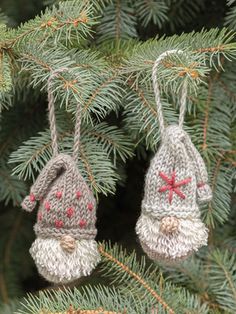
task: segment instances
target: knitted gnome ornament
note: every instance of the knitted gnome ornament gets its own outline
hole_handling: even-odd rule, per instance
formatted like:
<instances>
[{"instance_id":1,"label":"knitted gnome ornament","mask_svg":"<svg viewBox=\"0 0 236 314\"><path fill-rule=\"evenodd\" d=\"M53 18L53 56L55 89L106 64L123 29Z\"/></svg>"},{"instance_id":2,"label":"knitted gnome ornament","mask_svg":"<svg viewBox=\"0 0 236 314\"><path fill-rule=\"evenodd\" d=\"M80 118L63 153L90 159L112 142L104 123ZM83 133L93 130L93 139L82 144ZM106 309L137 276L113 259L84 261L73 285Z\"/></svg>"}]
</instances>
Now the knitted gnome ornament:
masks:
<instances>
[{"instance_id":1,"label":"knitted gnome ornament","mask_svg":"<svg viewBox=\"0 0 236 314\"><path fill-rule=\"evenodd\" d=\"M95 225L96 219L96 201L91 191L78 170L76 163L78 156L80 132L80 110L78 105L76 120L73 157L65 154L59 154L58 149L54 107L54 99L51 90L51 81L57 74L65 69L54 71L49 80L48 87L48 99L50 128L52 140L53 158L47 163L30 190L30 195L25 198L22 204L23 209L27 211L32 211L39 201L39 208L37 218L37 222L34 227L37 237L31 247L30 252L37 266L39 273L49 281L56 283L67 283L86 275L90 274L100 260L97 244L94 239L97 232Z\"/></svg>"},{"instance_id":2,"label":"knitted gnome ornament","mask_svg":"<svg viewBox=\"0 0 236 314\"><path fill-rule=\"evenodd\" d=\"M144 198L142 202L142 213L137 222L136 229L142 248L151 259L156 260L166 260L171 261L185 258L194 251L196 251L202 246L207 244L208 233L207 229L200 219L199 204L210 201L212 196L210 188L208 184L208 175L203 160L191 141L190 136L182 129L186 104L187 87L184 84L180 101L180 110L179 125L171 125L165 128L159 89L157 82L157 68L160 62L167 56L172 53L183 53L179 50L172 50L164 53L157 59L153 67L153 72L152 76L158 115L160 131L162 140L159 149L152 160L146 176L145 185Z\"/></svg>"}]
</instances>

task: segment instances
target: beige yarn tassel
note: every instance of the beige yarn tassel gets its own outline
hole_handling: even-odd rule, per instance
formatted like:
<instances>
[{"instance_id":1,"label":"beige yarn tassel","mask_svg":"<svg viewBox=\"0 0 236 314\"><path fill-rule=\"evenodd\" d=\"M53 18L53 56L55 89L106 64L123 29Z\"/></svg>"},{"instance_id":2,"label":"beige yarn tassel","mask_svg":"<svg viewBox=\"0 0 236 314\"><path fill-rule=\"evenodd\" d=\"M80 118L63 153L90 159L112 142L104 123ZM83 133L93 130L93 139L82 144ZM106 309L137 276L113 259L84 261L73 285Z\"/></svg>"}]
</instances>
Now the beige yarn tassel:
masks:
<instances>
[{"instance_id":1,"label":"beige yarn tassel","mask_svg":"<svg viewBox=\"0 0 236 314\"><path fill-rule=\"evenodd\" d=\"M187 86L184 82L180 99L179 125L165 126L159 87L157 80L157 70L160 62L171 54L183 54L183 51L177 49L164 52L158 57L154 64L152 75L153 85L157 109L157 113L161 138L161 145L152 160L145 179L144 198L142 202L142 211L136 226L136 231L143 249L151 259L173 261L185 258L202 246L207 244L207 229L200 219L199 203L209 201L212 196L210 188L208 184L208 178L206 168L201 156L192 143L190 138L183 128L184 117L186 108Z\"/></svg>"}]
</instances>

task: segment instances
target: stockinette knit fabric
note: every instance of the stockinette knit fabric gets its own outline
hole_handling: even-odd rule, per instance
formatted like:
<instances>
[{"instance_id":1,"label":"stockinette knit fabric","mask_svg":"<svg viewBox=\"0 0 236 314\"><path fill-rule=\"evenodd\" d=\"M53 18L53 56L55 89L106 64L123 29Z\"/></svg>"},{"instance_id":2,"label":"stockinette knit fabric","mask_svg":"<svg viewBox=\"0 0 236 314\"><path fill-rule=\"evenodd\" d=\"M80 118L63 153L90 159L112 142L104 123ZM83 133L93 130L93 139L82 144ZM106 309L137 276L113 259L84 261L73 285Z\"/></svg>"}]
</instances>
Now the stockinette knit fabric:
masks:
<instances>
[{"instance_id":1,"label":"stockinette knit fabric","mask_svg":"<svg viewBox=\"0 0 236 314\"><path fill-rule=\"evenodd\" d=\"M43 169L30 190L30 194L26 197L22 203L22 208L27 211L31 212L39 202L39 207L37 217L37 222L34 227L35 232L37 237L30 249L31 254L41 275L49 281L62 284L68 283L79 278L90 274L100 260L100 256L95 239L97 232L95 225L96 221L96 201L92 192L81 175L76 163L77 158L80 133L80 117L78 111L75 132L75 140L74 144L73 157L58 152L57 137L55 121L54 104L54 100L51 94L49 85L49 119L52 138L53 156ZM57 75L58 71L52 74L51 79Z\"/></svg>"},{"instance_id":2,"label":"stockinette knit fabric","mask_svg":"<svg viewBox=\"0 0 236 314\"><path fill-rule=\"evenodd\" d=\"M136 226L136 231L143 249L150 258L154 260L174 261L183 259L190 255L193 251L197 251L202 245L207 245L208 231L200 218L199 204L207 202L211 200L212 196L211 190L208 184L208 177L205 165L199 153L192 143L188 134L182 129L183 117L185 106L186 90L184 90L181 99L182 105L179 125L172 125L165 127L164 122L159 94L159 90L155 91L157 88L157 83L154 77L154 88L159 112L161 116L159 122L161 129L162 140L159 149L152 160L145 179L144 198L142 202L142 211ZM154 72L154 76L156 76L156 68L160 61L170 53L181 52L174 50L163 54L156 62Z\"/></svg>"},{"instance_id":3,"label":"stockinette knit fabric","mask_svg":"<svg viewBox=\"0 0 236 314\"><path fill-rule=\"evenodd\" d=\"M198 250L201 246L206 245L208 236L207 229L200 219L199 203L208 202L211 198L211 193L210 188L207 182L207 175L202 158L194 147L187 133L180 129L176 124L168 127L161 145L151 162L150 167L146 175L144 197L142 204L142 213L136 225L136 231L139 237L141 245L149 257L155 260L162 259L181 259L188 256L193 251Z\"/></svg>"},{"instance_id":4,"label":"stockinette knit fabric","mask_svg":"<svg viewBox=\"0 0 236 314\"><path fill-rule=\"evenodd\" d=\"M39 271L46 279L50 281L63 283L71 281L82 276L90 274L91 270L95 267L99 259L99 255L97 249L97 245L94 239L97 233L95 226L96 218L96 202L94 197L81 175L74 161L69 155L60 154L48 162L31 188L30 195L26 197L22 204L23 209L31 212L39 200L39 208L37 218L37 222L34 227L37 238L31 247L30 252L37 266Z\"/></svg>"}]
</instances>

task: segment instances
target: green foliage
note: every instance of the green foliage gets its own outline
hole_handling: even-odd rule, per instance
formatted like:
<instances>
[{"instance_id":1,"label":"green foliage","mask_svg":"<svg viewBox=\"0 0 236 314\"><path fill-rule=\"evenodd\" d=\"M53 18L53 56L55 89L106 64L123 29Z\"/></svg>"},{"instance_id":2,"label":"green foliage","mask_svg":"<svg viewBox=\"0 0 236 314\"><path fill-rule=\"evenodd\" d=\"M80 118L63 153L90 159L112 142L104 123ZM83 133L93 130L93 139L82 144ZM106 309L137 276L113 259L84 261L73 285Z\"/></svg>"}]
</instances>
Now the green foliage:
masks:
<instances>
[{"instance_id":1,"label":"green foliage","mask_svg":"<svg viewBox=\"0 0 236 314\"><path fill-rule=\"evenodd\" d=\"M125 39L137 37L136 26L136 20L134 16L134 9L130 5L130 1L120 0L115 0L105 8L103 12L103 16L101 20L101 23L98 28L98 33L100 36L99 40L102 41L106 40L113 39L119 40L121 38Z\"/></svg>"},{"instance_id":2,"label":"green foliage","mask_svg":"<svg viewBox=\"0 0 236 314\"><path fill-rule=\"evenodd\" d=\"M144 257L139 261L134 252L128 254L119 246L110 247L110 245L101 246L102 261L101 268L103 275L112 279L111 287L106 287L101 285L95 286L88 286L78 289L76 288L72 290L68 289L65 291L59 290L40 292L38 296L30 295L22 302L22 310L15 312L18 314L35 314L43 311L43 313L56 312L64 313L70 309L79 310L98 310L99 308L114 313L123 313L125 310L128 313L147 313L151 312L166 313L174 313L172 309L178 313L208 313L208 305L202 304L198 297L184 289L179 289L178 287L163 281L163 278L159 276L158 267L146 266L147 262Z\"/></svg>"},{"instance_id":3,"label":"green foliage","mask_svg":"<svg viewBox=\"0 0 236 314\"><path fill-rule=\"evenodd\" d=\"M167 0L167 5L170 6L168 17L169 24L168 25L171 29L173 31L178 27L183 26L188 23L190 23L196 19L196 18L200 18L200 14L199 13L208 7L205 4L206 0L201 0L195 1L187 0Z\"/></svg>"},{"instance_id":4,"label":"green foliage","mask_svg":"<svg viewBox=\"0 0 236 314\"><path fill-rule=\"evenodd\" d=\"M0 173L0 201L2 201L7 205L11 200L15 206L20 204L22 200L22 197L26 194L27 190L25 183L21 181L19 181L18 177L11 175L11 169L7 168L5 168L4 164L1 168Z\"/></svg>"},{"instance_id":5,"label":"green foliage","mask_svg":"<svg viewBox=\"0 0 236 314\"><path fill-rule=\"evenodd\" d=\"M8 22L8 18L0 8L0 24L6 24Z\"/></svg>"},{"instance_id":6,"label":"green foliage","mask_svg":"<svg viewBox=\"0 0 236 314\"><path fill-rule=\"evenodd\" d=\"M208 308L206 304L202 305L199 298L195 295L184 289L180 289L176 286L165 281L158 265L149 265L144 256L139 260L137 257L135 251L129 254L120 247L116 245L112 246L109 244L103 248L101 253L103 257L102 264L102 274L111 278L111 284L117 285L122 294L127 295L131 292L136 302L143 305L145 310L142 313L148 313L152 311L156 311L159 313L169 313L173 310L177 313L181 313L185 311L190 314L193 309L202 313L208 313Z\"/></svg>"},{"instance_id":7,"label":"green foliage","mask_svg":"<svg viewBox=\"0 0 236 314\"><path fill-rule=\"evenodd\" d=\"M206 1L153 0L149 1L99 0L73 0L57 1L49 0L45 9L39 15L16 28L6 27L7 18L0 12L0 224L0 300L6 303L24 294L23 284L32 274L32 262L29 258L28 250L33 236L32 225L35 217L30 218L17 208L28 189L27 181L33 181L52 155L51 140L46 115L48 78L53 70L67 68L53 80L52 89L55 100L60 150L70 154L72 149L76 106L81 107L81 142L78 161L78 167L98 198L102 194L115 193L117 183L125 179L125 162L137 153L143 161L157 150L160 140L157 113L151 78L152 67L157 57L166 50L181 49L185 53L168 56L158 67L158 81L161 89L165 120L169 123L176 123L179 106L178 99L181 88L186 81L188 88L188 100L185 127L207 164L210 184L213 191L213 200L201 210L202 216L209 229L209 247L201 250L196 256L175 266L154 264L143 257L138 258L134 252L128 253L119 246L101 245L100 250L102 257L99 274L108 285L88 285L82 288L69 289L32 294L19 306L17 302L0 308L0 313L32 313L36 314L65 313L73 309L100 309L122 313L175 313L236 313L235 256L236 241L235 222L236 213L232 206L235 189L236 141L236 99L235 88L236 80L235 1L227 1L230 6L224 22L232 30L215 28L187 33L182 32L183 26L195 24L201 12L207 8ZM160 36L166 30L169 35ZM173 35L173 30L177 30L178 35Z\"/></svg>"},{"instance_id":8,"label":"green foliage","mask_svg":"<svg viewBox=\"0 0 236 314\"><path fill-rule=\"evenodd\" d=\"M123 296L114 288L110 288L102 286L92 287L88 286L80 290L76 289L73 290L67 289L66 292L58 291L52 291L40 292L38 297L31 295L29 297L23 304L22 310L15 312L18 314L31 314L40 313L40 311L44 310L44 313L57 312L64 313L74 309L77 310L101 310L111 311L116 313L120 313L125 310L130 311L127 313L135 314L140 307L134 303L134 300L132 299L132 295ZM143 307L141 304L141 310Z\"/></svg>"},{"instance_id":9,"label":"green foliage","mask_svg":"<svg viewBox=\"0 0 236 314\"><path fill-rule=\"evenodd\" d=\"M187 1L165 0L136 1L132 0L127 1L119 0L112 0L106 4L107 3L102 2L105 6L101 9L102 16L98 30L99 41L115 39L116 41L120 39L134 38L138 36L138 31L152 24L156 25L160 29L168 27L173 31L177 28L191 22L195 19L204 8L205 0L193 1L189 0Z\"/></svg>"},{"instance_id":10,"label":"green foliage","mask_svg":"<svg viewBox=\"0 0 236 314\"><path fill-rule=\"evenodd\" d=\"M49 39L53 39L54 44L62 40L67 44L75 40L79 42L87 37L90 33L90 29L94 24L92 6L86 5L86 1L82 1L70 0L72 1L59 2L59 4L46 9L44 13L32 20L20 26L16 31L11 33L9 40L4 44L11 47L22 45L34 41L36 35L41 46L45 45Z\"/></svg>"},{"instance_id":11,"label":"green foliage","mask_svg":"<svg viewBox=\"0 0 236 314\"><path fill-rule=\"evenodd\" d=\"M10 304L4 304L0 305L1 314L11 314L15 312L16 310L20 310L18 309L22 307L21 306L20 301L16 300L17 301L13 300L12 300Z\"/></svg>"},{"instance_id":12,"label":"green foliage","mask_svg":"<svg viewBox=\"0 0 236 314\"><path fill-rule=\"evenodd\" d=\"M12 78L11 73L9 56L3 51L0 55L0 92L5 93L9 92L11 90L12 86Z\"/></svg>"},{"instance_id":13,"label":"green foliage","mask_svg":"<svg viewBox=\"0 0 236 314\"><path fill-rule=\"evenodd\" d=\"M196 98L196 92L205 100L205 106L208 106L206 89L203 85L199 90L199 84L202 83L206 84L206 77L209 73L209 66L220 67L219 69L223 67L220 57L225 58L233 57L235 54L235 48L229 41L232 35L224 29L222 31L214 30L169 37L170 38L162 38L157 41L152 40L142 44L138 44L133 48L133 52L130 57L126 61L122 71L127 77L128 86L124 105L126 125L131 132L131 136L136 139L137 143L144 138L146 145L152 149L156 148L159 139L158 135L157 114L151 80L151 70L156 56L167 50L176 48L185 50L187 55L177 55L166 58L166 61L160 66L159 75L159 84L163 91L163 106L167 121L171 122L176 121L176 116L175 112L176 104L174 94L178 92L186 79L191 93L189 97L190 102L188 110L195 110L202 107L196 105L192 100ZM226 133L228 137L230 132L231 119L233 111L231 106L225 108L224 117L218 119L223 109L219 100L219 94L223 94L215 89L215 94L216 103L214 108L215 116L212 117L212 132L210 140L221 142L219 145L213 144L210 151L212 152L215 146L219 153L219 146L224 145L225 150L230 148L229 139L223 135ZM199 113L193 126L194 130L193 135L197 132L201 133L196 135L196 140L202 143L202 131L203 119ZM210 46L215 47L216 44L216 49L211 52L206 49ZM178 73L186 73L184 79ZM219 49L220 45L224 46L223 50ZM188 52L185 47L189 47ZM194 53L194 51L199 51L199 53ZM227 132L226 124L229 128ZM173 106L169 104L173 102ZM202 119L198 123L198 119ZM192 109L194 105L196 108Z\"/></svg>"},{"instance_id":14,"label":"green foliage","mask_svg":"<svg viewBox=\"0 0 236 314\"><path fill-rule=\"evenodd\" d=\"M226 250L221 250L217 249L209 253L206 250L202 252L201 256L195 257L176 265L171 266L161 265L161 268L167 280L179 285L186 287L193 293L199 295L202 301L208 303L210 313L235 313L235 302L236 298L235 289L235 254L232 253Z\"/></svg>"},{"instance_id":15,"label":"green foliage","mask_svg":"<svg viewBox=\"0 0 236 314\"><path fill-rule=\"evenodd\" d=\"M180 49L186 52L182 55L178 54L169 56L164 64L160 66L162 70L159 74L160 85L166 90L167 85L171 92L176 92L176 81L178 78L178 82L183 82L182 76L178 75L187 68L189 68L185 79L187 80L191 88L196 91L197 84L201 83L203 78L208 72L207 66L219 68L222 67L221 57L225 57L227 59L232 59L236 53L236 45L232 41L234 37L234 33L228 31L225 27L221 30L217 29L211 29L210 31L192 32L188 34L183 34L179 36L175 35L170 37L163 37L158 40L150 40L136 46L133 50L131 57L127 61L124 68L124 72L129 74L140 83L147 83L151 81L151 69L155 60L162 52L173 49Z\"/></svg>"},{"instance_id":16,"label":"green foliage","mask_svg":"<svg viewBox=\"0 0 236 314\"><path fill-rule=\"evenodd\" d=\"M89 184L97 194L101 192L105 194L109 193L114 193L115 189L115 183L119 177L115 170L114 166L117 156L124 160L132 154L131 145L123 133L115 127L112 127L102 122L95 127L91 125L82 126L81 138L80 157L78 164L82 174L87 180ZM39 136L34 137L26 142L16 151L12 153L10 161L12 163L16 163L19 165L14 168L13 173L17 175L21 178L28 179L34 177L35 169L38 173L50 158L52 153L51 148L51 140L49 130L39 133ZM71 153L73 142L73 133L66 130L62 130L59 134L60 144L61 151Z\"/></svg>"},{"instance_id":17,"label":"green foliage","mask_svg":"<svg viewBox=\"0 0 236 314\"><path fill-rule=\"evenodd\" d=\"M236 262L235 255L228 252L229 251L221 252L218 250L212 253L212 262L209 275L210 283L210 287L215 295L217 301L223 308L233 314L236 310L236 277L235 279L236 273Z\"/></svg>"},{"instance_id":18,"label":"green foliage","mask_svg":"<svg viewBox=\"0 0 236 314\"><path fill-rule=\"evenodd\" d=\"M228 1L227 3L230 7L231 6L226 15L225 20L225 25L234 30L236 29L236 6L234 5L235 1L233 0L232 1Z\"/></svg>"},{"instance_id":19,"label":"green foliage","mask_svg":"<svg viewBox=\"0 0 236 314\"><path fill-rule=\"evenodd\" d=\"M142 1L135 1L136 15L137 13L138 18L141 22L143 27L146 27L151 21L155 24L160 28L162 28L163 24L167 21L167 15L168 7L165 1L156 1L152 0L150 1L146 1L145 3Z\"/></svg>"}]
</instances>

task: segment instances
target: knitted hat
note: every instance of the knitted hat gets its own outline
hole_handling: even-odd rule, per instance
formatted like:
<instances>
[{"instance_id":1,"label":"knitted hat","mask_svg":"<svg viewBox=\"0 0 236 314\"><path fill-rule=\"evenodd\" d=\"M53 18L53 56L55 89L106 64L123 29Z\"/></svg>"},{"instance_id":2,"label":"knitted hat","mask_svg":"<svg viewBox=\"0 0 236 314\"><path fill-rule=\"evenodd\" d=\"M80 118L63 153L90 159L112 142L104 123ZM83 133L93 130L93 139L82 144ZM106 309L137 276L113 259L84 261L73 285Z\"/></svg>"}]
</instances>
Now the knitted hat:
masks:
<instances>
[{"instance_id":1,"label":"knitted hat","mask_svg":"<svg viewBox=\"0 0 236 314\"><path fill-rule=\"evenodd\" d=\"M174 50L163 54L157 60L154 65L153 72L153 77L154 89L156 97L162 141L159 149L152 160L146 176L145 185L144 198L142 202L142 212L136 226L136 231L143 249L151 259L175 260L187 257L192 251L196 251L202 246L207 244L207 229L200 219L199 203L206 202L211 199L211 191L207 182L208 178L204 163L199 153L193 145L189 136L182 128L184 114L186 101L186 84L183 90L181 102L179 125L173 125L165 128L160 99L159 90L156 79L157 64L170 53L181 52Z\"/></svg>"},{"instance_id":2,"label":"knitted hat","mask_svg":"<svg viewBox=\"0 0 236 314\"><path fill-rule=\"evenodd\" d=\"M82 177L76 165L80 124L79 112L78 114L75 132L75 142L73 159L71 156L57 153L58 150L57 145L53 147L54 152L54 156L46 165L31 188L30 195L25 198L22 204L23 210L32 211L39 200L39 208L37 218L37 222L34 227L37 238L31 247L30 252L37 266L39 273L44 276L47 280L57 283L66 283L74 280L84 275L88 275L100 260L100 256L98 252L97 245L94 239L97 232L95 225L96 219L96 202L94 196ZM55 119L50 119L50 125L54 144L57 143L57 136L54 132L56 129L54 123ZM54 106L52 101L49 101L49 114L54 117ZM49 90L50 99L51 95Z\"/></svg>"}]
</instances>

